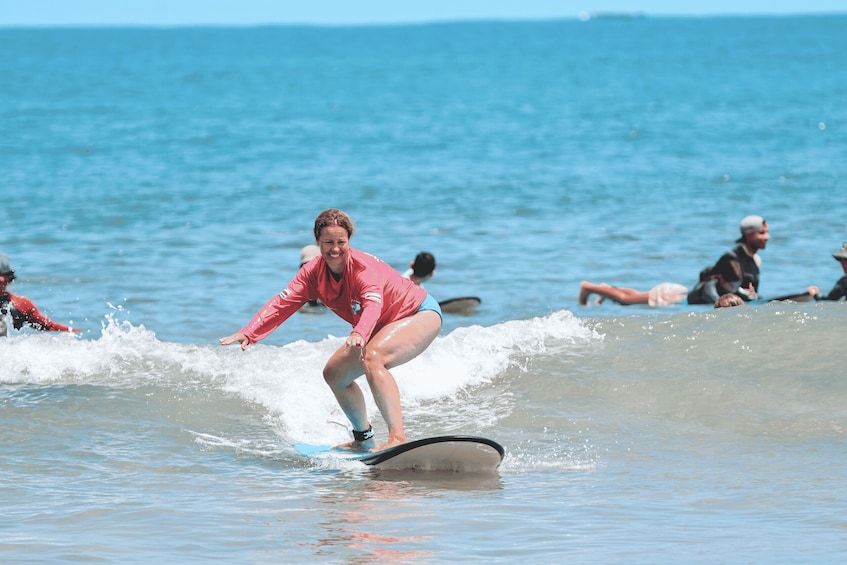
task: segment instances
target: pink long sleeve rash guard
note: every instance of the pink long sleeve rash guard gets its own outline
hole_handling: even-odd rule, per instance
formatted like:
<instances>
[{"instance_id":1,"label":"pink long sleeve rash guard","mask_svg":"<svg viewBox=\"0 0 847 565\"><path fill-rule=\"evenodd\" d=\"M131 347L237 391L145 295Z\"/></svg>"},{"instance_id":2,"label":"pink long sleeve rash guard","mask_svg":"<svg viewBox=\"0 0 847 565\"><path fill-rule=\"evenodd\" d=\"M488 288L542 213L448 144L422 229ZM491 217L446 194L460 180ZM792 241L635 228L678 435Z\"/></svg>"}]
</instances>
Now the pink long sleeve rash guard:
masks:
<instances>
[{"instance_id":1,"label":"pink long sleeve rash guard","mask_svg":"<svg viewBox=\"0 0 847 565\"><path fill-rule=\"evenodd\" d=\"M267 302L241 331L253 343L262 340L310 300L318 299L340 317L352 325L352 330L362 335L367 344L373 334L386 325L414 314L427 296L427 291L402 277L400 273L376 257L362 251L349 248L344 272L340 280L336 281L331 274L323 257L319 256L303 266L282 291Z\"/></svg>"}]
</instances>

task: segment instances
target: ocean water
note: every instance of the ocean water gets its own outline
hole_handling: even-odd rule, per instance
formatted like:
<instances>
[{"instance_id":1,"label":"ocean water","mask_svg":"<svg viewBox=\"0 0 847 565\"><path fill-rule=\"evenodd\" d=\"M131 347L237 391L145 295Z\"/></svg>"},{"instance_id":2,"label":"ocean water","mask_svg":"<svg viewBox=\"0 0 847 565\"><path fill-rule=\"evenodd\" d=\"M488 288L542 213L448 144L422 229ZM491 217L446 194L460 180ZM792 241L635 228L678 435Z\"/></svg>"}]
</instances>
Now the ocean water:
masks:
<instances>
[{"instance_id":1,"label":"ocean water","mask_svg":"<svg viewBox=\"0 0 847 565\"><path fill-rule=\"evenodd\" d=\"M17 331L0 343L0 559L7 563L224 561L258 563L842 562L847 555L845 303L775 303L727 309L576 304L581 279L646 289L666 280L692 286L700 270L733 245L743 215L761 214L773 235L763 255L761 294L775 297L817 285L826 293L843 273L830 256L847 240L847 17L652 18L345 27L0 29L0 251L9 255L19 277L11 289L30 298L52 319L84 329L80 336ZM330 206L347 210L359 226L351 243L403 270L420 249L434 253L439 267L426 287L438 300L474 294L483 301L472 316L445 315L443 332L422 356L396 370L409 437L458 433L488 436L505 445L506 457L497 474L480 476L378 472L353 463L312 462L296 454L292 444L344 442L350 429L321 377L321 367L350 329L329 313L301 312L247 353L215 341L239 329L293 274L317 213ZM376 435L386 429L369 398Z\"/></svg>"}]
</instances>

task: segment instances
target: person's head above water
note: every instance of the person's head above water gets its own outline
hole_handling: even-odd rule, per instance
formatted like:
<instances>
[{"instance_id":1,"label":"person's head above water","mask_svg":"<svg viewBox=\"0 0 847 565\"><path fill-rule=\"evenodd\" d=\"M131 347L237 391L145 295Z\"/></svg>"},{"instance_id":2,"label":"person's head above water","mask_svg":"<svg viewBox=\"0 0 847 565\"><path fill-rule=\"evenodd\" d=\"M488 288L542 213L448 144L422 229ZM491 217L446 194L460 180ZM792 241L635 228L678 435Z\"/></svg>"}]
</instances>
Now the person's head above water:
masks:
<instances>
[{"instance_id":1,"label":"person's head above water","mask_svg":"<svg viewBox=\"0 0 847 565\"><path fill-rule=\"evenodd\" d=\"M436 268L436 262L434 257L431 253L425 252L420 252L415 258L411 266L414 275L421 278L430 276Z\"/></svg>"},{"instance_id":2,"label":"person's head above water","mask_svg":"<svg viewBox=\"0 0 847 565\"><path fill-rule=\"evenodd\" d=\"M748 215L743 218L740 223L740 237L735 241L738 243L744 242L747 235L759 232L767 228L767 222L763 217L756 215Z\"/></svg>"}]
</instances>

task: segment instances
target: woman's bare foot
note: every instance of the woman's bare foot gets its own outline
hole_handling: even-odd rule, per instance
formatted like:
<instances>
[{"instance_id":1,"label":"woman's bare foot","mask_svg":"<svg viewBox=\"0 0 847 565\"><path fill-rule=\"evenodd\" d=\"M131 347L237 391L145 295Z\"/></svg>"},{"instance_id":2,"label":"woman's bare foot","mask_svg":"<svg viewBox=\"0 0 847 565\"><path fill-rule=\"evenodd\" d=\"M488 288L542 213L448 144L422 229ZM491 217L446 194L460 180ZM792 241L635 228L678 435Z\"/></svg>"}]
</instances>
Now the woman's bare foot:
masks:
<instances>
[{"instance_id":1,"label":"woman's bare foot","mask_svg":"<svg viewBox=\"0 0 847 565\"><path fill-rule=\"evenodd\" d=\"M374 439L371 438L360 442L355 440L334 446L332 449L336 449L345 450L366 452L369 451L373 451L376 445Z\"/></svg>"},{"instance_id":2,"label":"woman's bare foot","mask_svg":"<svg viewBox=\"0 0 847 565\"><path fill-rule=\"evenodd\" d=\"M399 445L401 445L408 442L405 436L398 436L390 435L388 441L384 444L373 450L374 451L380 451Z\"/></svg>"}]
</instances>

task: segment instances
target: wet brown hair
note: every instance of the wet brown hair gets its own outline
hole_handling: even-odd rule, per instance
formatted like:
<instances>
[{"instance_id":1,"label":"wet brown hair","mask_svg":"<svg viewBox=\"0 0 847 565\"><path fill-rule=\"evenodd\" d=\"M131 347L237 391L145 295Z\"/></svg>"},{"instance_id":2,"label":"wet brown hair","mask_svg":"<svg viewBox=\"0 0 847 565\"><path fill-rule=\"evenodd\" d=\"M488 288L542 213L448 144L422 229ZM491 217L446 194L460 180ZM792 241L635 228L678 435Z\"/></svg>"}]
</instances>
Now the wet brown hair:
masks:
<instances>
[{"instance_id":1,"label":"wet brown hair","mask_svg":"<svg viewBox=\"0 0 847 565\"><path fill-rule=\"evenodd\" d=\"M316 240L320 239L320 235L323 228L331 226L339 226L345 229L349 239L355 232L355 225L351 218L344 212L338 209L329 209L320 213L315 220L314 227L314 233Z\"/></svg>"}]
</instances>

